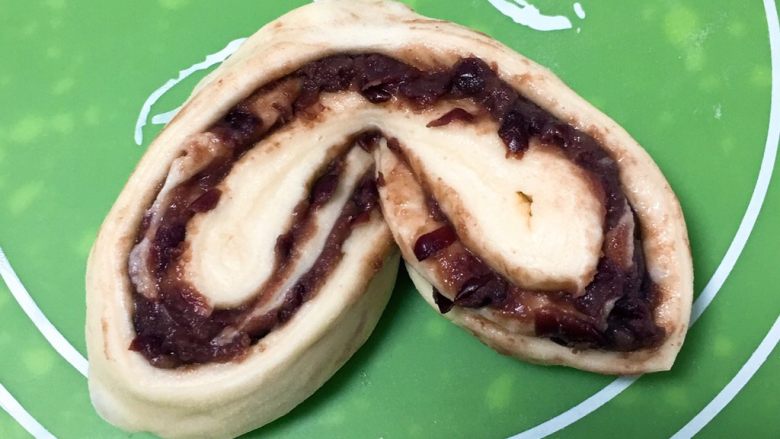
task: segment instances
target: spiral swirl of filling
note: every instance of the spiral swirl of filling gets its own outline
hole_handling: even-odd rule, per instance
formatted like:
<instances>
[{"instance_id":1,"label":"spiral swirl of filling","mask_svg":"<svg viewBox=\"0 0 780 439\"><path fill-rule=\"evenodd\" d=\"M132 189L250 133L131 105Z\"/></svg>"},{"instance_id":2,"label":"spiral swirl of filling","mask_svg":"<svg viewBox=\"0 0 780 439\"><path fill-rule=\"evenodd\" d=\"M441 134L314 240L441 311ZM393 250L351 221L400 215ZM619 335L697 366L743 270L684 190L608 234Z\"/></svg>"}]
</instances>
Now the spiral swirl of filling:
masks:
<instances>
[{"instance_id":1,"label":"spiral swirl of filling","mask_svg":"<svg viewBox=\"0 0 780 439\"><path fill-rule=\"evenodd\" d=\"M253 344L290 319L301 305L315 295L342 256L343 244L356 229L369 222L387 221L405 256L435 286L434 296L442 314L454 307L472 308L519 332L545 337L567 346L627 351L656 346L665 334L652 318L656 302L653 284L646 271L639 222L621 189L618 165L595 138L558 119L519 94L479 58L464 58L447 68L425 71L380 54L347 54L315 60L254 92L203 133L190 138L145 214L127 264L133 290L135 338L130 346L160 368L240 359ZM472 176L466 168L435 156L453 145L434 147L421 129L433 136L465 130L503 145L498 158L496 149L478 144L458 145L458 153L477 161L496 160L498 168L482 170L498 188L466 195ZM214 247L236 259L221 264L207 256ZM519 213L525 223L502 229L503 217ZM247 227L265 231L264 236L240 242ZM567 229L567 221L585 224L588 233ZM212 276L204 268L217 262L220 274ZM559 182L567 189L547 198ZM521 188L498 186L519 179ZM556 214L559 219L550 226L542 223ZM467 209L484 202L486 209ZM552 185L540 177L558 179Z\"/></svg>"}]
</instances>

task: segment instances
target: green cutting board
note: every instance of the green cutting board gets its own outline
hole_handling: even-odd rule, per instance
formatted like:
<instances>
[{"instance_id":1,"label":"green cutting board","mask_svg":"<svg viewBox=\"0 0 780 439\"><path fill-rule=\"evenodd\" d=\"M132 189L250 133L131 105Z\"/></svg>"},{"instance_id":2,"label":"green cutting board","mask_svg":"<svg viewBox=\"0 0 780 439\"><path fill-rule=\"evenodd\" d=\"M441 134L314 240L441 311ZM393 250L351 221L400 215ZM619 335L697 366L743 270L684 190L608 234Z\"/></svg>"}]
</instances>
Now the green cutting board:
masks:
<instances>
[{"instance_id":1,"label":"green cutting board","mask_svg":"<svg viewBox=\"0 0 780 439\"><path fill-rule=\"evenodd\" d=\"M771 62L780 63L776 5L771 1L659 1L581 0L581 11L570 0L528 0L544 14L565 16L572 28L543 32L515 22L486 0L408 0L420 13L461 23L486 33L552 69L584 97L622 124L651 153L680 198L688 224L695 266L696 320L672 372L618 379L564 368L529 365L497 354L438 315L417 295L403 270L388 308L368 342L325 386L288 415L247 437L432 438L472 437L501 438L526 431L526 436L667 438L679 431L683 438L700 430L702 437L780 437L780 356L774 348L780 335L780 176L774 175L780 114L780 92L773 103L771 92L780 75ZM208 69L185 78L151 106L140 147L134 140L135 126L147 98L171 78L304 1L232 1L206 2L179 0L124 2L48 0L39 2L0 0L0 245L5 255L0 260L5 283L0 282L0 438L29 437L28 430L63 438L121 438L129 435L102 421L91 407L84 375L84 276L86 256L101 222L144 150L163 125L152 123L153 116L175 109Z\"/></svg>"}]
</instances>

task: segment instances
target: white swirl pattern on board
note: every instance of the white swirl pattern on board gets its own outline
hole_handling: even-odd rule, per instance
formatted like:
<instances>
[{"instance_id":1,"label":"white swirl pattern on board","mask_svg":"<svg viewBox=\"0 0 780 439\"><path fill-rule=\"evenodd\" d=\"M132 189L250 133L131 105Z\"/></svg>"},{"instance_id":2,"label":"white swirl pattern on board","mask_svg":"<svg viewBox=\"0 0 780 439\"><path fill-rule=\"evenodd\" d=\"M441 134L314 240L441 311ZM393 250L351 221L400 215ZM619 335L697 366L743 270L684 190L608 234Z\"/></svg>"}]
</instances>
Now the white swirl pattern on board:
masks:
<instances>
[{"instance_id":1,"label":"white swirl pattern on board","mask_svg":"<svg viewBox=\"0 0 780 439\"><path fill-rule=\"evenodd\" d=\"M143 104L136 123L134 133L134 140L137 145L141 145L143 141L143 128L146 124L152 106L166 93L178 84L197 71L204 70L214 65L221 63L237 50L246 38L240 38L230 42L221 50L215 53L207 55L204 61L195 64L179 72L177 78L170 79L150 95ZM175 114L176 109L165 114L171 113Z\"/></svg>"},{"instance_id":2,"label":"white swirl pattern on board","mask_svg":"<svg viewBox=\"0 0 780 439\"><path fill-rule=\"evenodd\" d=\"M14 398L2 384L0 384L0 406L4 410L31 435L37 439L55 439L57 438L53 435L25 410L23 406Z\"/></svg>"},{"instance_id":3,"label":"white swirl pattern on board","mask_svg":"<svg viewBox=\"0 0 780 439\"><path fill-rule=\"evenodd\" d=\"M523 25L535 30L544 31L564 30L572 28L572 22L565 16L560 15L552 16L542 14L538 8L524 0L488 0L489 3L504 15L512 19L515 23ZM583 10L580 5L579 10Z\"/></svg>"},{"instance_id":4,"label":"white swirl pattern on board","mask_svg":"<svg viewBox=\"0 0 780 439\"><path fill-rule=\"evenodd\" d=\"M778 316L770 330L750 357L735 376L718 394L713 400L709 403L681 429L673 435L671 439L685 439L693 437L705 426L724 408L731 402L763 364L780 340L780 316Z\"/></svg>"},{"instance_id":5,"label":"white swirl pattern on board","mask_svg":"<svg viewBox=\"0 0 780 439\"><path fill-rule=\"evenodd\" d=\"M780 340L780 315L758 347L731 381L722 389L720 393L680 430L674 435L672 439L681 439L691 437L696 434L713 419L724 407L730 403L759 369ZM780 139L780 55L780 24L775 0L763 0L768 24L772 69L772 82L769 131L762 168L768 163L768 169L764 175L768 175L765 181L759 181L758 185L762 185L764 193L768 190L772 169L775 163L778 146ZM693 310L694 318L698 318L705 309L694 306Z\"/></svg>"},{"instance_id":6,"label":"white swirl pattern on board","mask_svg":"<svg viewBox=\"0 0 780 439\"><path fill-rule=\"evenodd\" d=\"M0 248L0 275L9 289L12 295L25 313L40 332L56 351L78 371L86 377L88 368L88 363L85 357L78 352L73 346L57 329L49 320L38 306L30 295L13 269L2 248Z\"/></svg>"}]
</instances>

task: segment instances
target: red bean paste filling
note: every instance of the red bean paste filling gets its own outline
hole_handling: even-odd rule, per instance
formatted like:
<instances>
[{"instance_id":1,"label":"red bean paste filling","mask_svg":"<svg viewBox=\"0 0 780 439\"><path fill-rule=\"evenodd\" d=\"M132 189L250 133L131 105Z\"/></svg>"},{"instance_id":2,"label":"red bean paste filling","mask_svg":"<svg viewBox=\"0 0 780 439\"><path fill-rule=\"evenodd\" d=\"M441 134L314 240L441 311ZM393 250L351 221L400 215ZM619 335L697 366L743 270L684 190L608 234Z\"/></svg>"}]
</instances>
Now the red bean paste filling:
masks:
<instances>
[{"instance_id":1,"label":"red bean paste filling","mask_svg":"<svg viewBox=\"0 0 780 439\"><path fill-rule=\"evenodd\" d=\"M291 318L302 303L311 298L340 260L341 246L355 225L367 220L378 204L377 183L369 174L363 177L340 215L313 267L286 293L282 308L256 319L228 343L216 343L214 338L248 314L262 294L233 309L209 309L203 296L171 269L186 248L186 225L194 215L214 209L221 195L217 187L244 153L275 130L299 117L311 118L321 107L317 106L322 92L359 92L368 102L378 105L400 102L417 111L443 100L470 99L499 124L498 135L506 146L508 159L520 158L534 136L560 149L568 159L590 173L605 193L605 232L615 228L626 209L625 197L620 188L618 165L592 137L559 120L519 94L479 58L463 58L447 69L423 71L382 54L335 55L308 63L286 77L300 80L301 86L289 107L276 108L284 113L273 126L265 126L245 102L239 103L209 129L231 153L217 158L199 173L172 190L159 227L150 245L149 269L155 276L160 293L151 301L133 289L135 338L130 348L143 354L153 366L169 368L198 363L223 362L243 357L250 346ZM644 269L641 239L637 234L633 269L623 273L614 262L602 257L596 275L584 296L573 300L563 293L545 293L556 297L556 306L536 313L534 320L537 334L566 345L631 350L654 345L663 338L663 330L653 323L652 315L656 302L653 285ZM526 294L510 284L462 246L453 231L444 230L417 243L422 256L435 257L451 253L460 258L458 277L464 279L454 303L440 295L435 295L443 313L453 307L511 309ZM275 271L281 270L314 211L330 199L340 178L340 165L333 162L311 186L309 198L297 206L289 231L277 238ZM428 125L431 129L454 122L469 123L475 116L458 107ZM353 139L361 147L370 151L383 134L372 130ZM139 226L138 241L142 240L151 220L148 212ZM618 299L603 324L604 303ZM578 313L567 312L572 306Z\"/></svg>"},{"instance_id":2,"label":"red bean paste filling","mask_svg":"<svg viewBox=\"0 0 780 439\"><path fill-rule=\"evenodd\" d=\"M444 248L424 259L435 260L438 272L449 279L457 293L452 301L434 288L433 298L441 313L447 313L455 306L470 308L490 307L511 318L532 319L536 335L546 337L559 344L579 348L600 348L615 351L629 351L656 346L663 339L664 331L653 322L653 311L657 304L653 284L646 271L640 236L634 234L633 266L625 271L618 264L605 256L600 259L594 279L586 288L584 295L574 298L566 292L558 292L526 290L513 284L491 269L457 240L449 244L435 242L440 235L448 237L455 233L451 225L447 224L418 238L415 253L419 259L425 253L417 251L421 241L426 241L428 246ZM537 309L527 305L542 295L552 303ZM613 308L609 312L607 304L614 303Z\"/></svg>"}]
</instances>

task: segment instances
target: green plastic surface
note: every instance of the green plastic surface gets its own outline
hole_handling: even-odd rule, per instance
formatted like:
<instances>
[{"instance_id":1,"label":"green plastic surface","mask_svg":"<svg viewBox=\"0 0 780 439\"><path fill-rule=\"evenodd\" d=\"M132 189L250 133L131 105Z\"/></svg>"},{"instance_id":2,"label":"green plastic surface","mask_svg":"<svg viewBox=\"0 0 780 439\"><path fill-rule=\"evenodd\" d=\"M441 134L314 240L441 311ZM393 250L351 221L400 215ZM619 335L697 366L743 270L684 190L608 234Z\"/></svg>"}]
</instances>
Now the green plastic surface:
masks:
<instances>
[{"instance_id":1,"label":"green plastic surface","mask_svg":"<svg viewBox=\"0 0 780 439\"><path fill-rule=\"evenodd\" d=\"M84 355L84 273L87 254L102 220L160 125L146 126L143 147L133 143L133 130L142 104L149 94L186 67L223 48L230 40L245 36L303 1L234 1L204 2L181 0L115 2L50 0L37 2L0 0L0 244L27 290L53 325ZM695 267L697 296L719 266L744 216L757 179L767 137L772 76L767 20L762 2L660 0L656 1L581 0L587 17L578 19L569 1L531 1L545 13L566 15L573 22L573 29L543 33L514 23L485 1L408 0L422 14L454 21L487 33L551 69L580 94L624 126L653 156L679 197L687 219ZM569 409L612 382L612 378L565 368L534 366L499 355L432 311L419 296L402 270L392 300L368 343L320 391L286 416L247 437L329 437L360 438L505 437L528 429ZM644 377L596 411L557 433L561 437L669 437L701 411L732 379L760 343L780 314L780 185L775 174L751 236L722 289L691 330L673 371ZM22 311L4 283L0 282L0 382L35 419L58 438L129 437L100 419L90 404L85 378L59 356ZM701 431L701 437L780 437L780 359L776 348L746 387ZM175 109L204 73L187 78L152 107L152 115ZM5 412L0 410L0 438L28 437L26 432Z\"/></svg>"}]
</instances>

